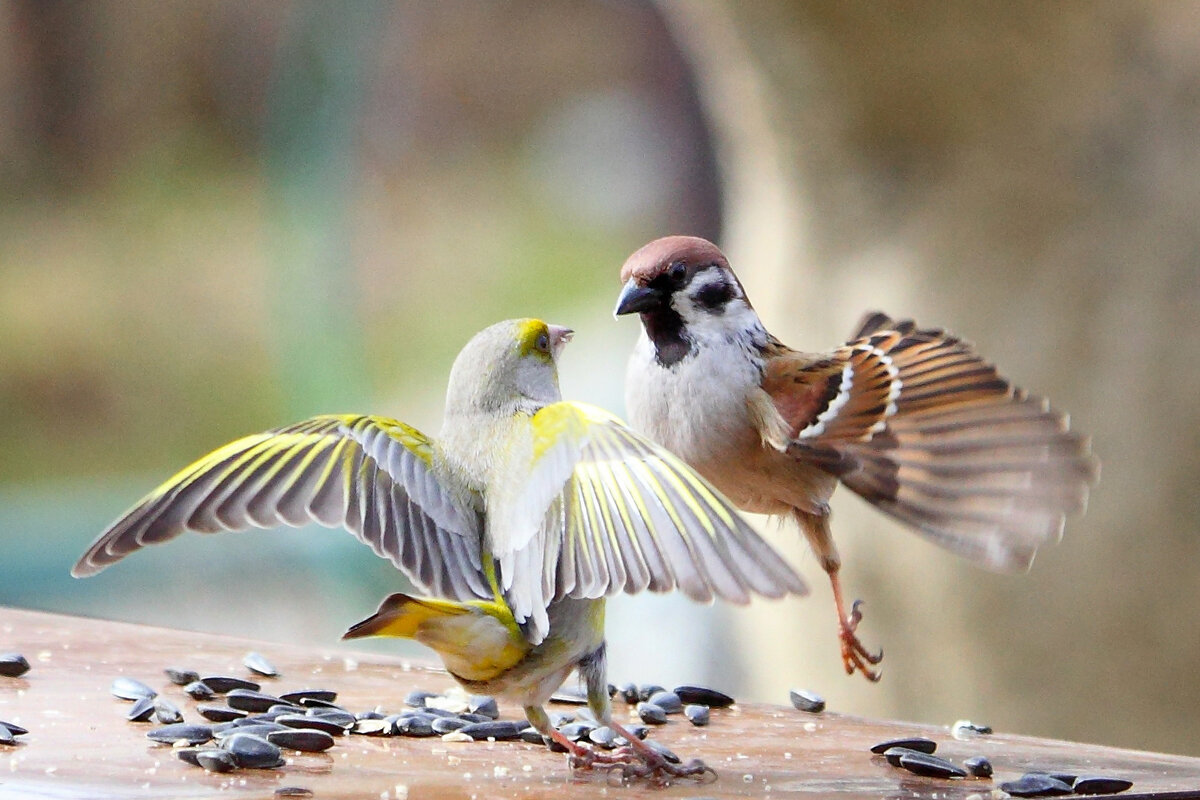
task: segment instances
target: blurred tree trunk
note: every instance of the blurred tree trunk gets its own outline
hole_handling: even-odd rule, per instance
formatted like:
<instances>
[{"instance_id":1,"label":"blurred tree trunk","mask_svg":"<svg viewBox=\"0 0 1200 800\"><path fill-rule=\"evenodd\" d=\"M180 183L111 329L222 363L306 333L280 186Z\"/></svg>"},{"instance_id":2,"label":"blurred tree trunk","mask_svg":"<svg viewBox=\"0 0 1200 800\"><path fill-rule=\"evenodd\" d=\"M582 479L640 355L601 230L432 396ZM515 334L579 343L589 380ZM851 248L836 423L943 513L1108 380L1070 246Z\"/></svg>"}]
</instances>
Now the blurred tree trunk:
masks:
<instances>
[{"instance_id":1,"label":"blurred tree trunk","mask_svg":"<svg viewBox=\"0 0 1200 800\"><path fill-rule=\"evenodd\" d=\"M1200 127L1200 9L1191 5L1053 4L667 4L662 6L693 60L715 128L727 187L725 247L770 330L800 350L827 347L841 340L864 310L875 308L953 330L974 342L1016 382L1073 414L1074 425L1091 434L1105 471L1086 517L1069 520L1063 543L1044 549L1029 576L993 576L942 553L843 491L835 500L835 526L850 592L866 601L863 641L888 652L881 685L841 676L828 587L809 557L815 591L782 635L778 608L741 630L745 640L774 654L750 666L759 694L780 700L789 684L811 685L831 698L830 708L949 724L969 715L1002 729L1194 754L1200 690L1193 671L1200 654L1200 586L1193 577L1200 552L1200 425L1197 314L1200 303L1200 157L1195 133ZM786 525L772 539L801 552L795 531Z\"/></svg>"}]
</instances>

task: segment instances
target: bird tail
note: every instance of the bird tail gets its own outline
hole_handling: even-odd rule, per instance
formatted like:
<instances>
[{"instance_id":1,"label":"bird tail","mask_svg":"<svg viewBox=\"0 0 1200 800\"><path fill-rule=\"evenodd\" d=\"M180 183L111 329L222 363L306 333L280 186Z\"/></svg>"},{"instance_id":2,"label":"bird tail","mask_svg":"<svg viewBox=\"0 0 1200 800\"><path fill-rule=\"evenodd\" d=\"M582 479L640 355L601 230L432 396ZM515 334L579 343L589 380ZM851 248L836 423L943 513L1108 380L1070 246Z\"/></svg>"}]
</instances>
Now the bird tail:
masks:
<instances>
[{"instance_id":1,"label":"bird tail","mask_svg":"<svg viewBox=\"0 0 1200 800\"><path fill-rule=\"evenodd\" d=\"M792 447L797 455L817 462L867 501L916 528L934 542L991 569L1009 571L1028 569L1039 545L1060 539L1065 516L1085 509L1089 486L1097 480L1099 467L1086 436L1070 430L1067 415L1050 409L1047 402L1012 386L967 343L939 329L920 329L910 320L894 321L880 312L865 317L854 338L838 352L846 367L832 382L830 395L839 397L840 413L806 440L802 432Z\"/></svg>"}]
</instances>

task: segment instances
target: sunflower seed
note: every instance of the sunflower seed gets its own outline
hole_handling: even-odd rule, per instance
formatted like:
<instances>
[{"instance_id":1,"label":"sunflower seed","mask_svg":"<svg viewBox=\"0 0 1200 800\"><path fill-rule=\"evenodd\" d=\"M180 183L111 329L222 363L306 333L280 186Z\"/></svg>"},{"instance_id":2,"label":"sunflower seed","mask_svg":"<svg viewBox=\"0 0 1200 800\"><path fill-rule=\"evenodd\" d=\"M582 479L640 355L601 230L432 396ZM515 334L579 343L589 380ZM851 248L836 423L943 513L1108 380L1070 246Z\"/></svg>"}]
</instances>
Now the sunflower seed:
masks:
<instances>
[{"instance_id":1,"label":"sunflower seed","mask_svg":"<svg viewBox=\"0 0 1200 800\"><path fill-rule=\"evenodd\" d=\"M586 738L594 744L604 749L611 750L615 748L622 737L618 736L614 730L607 726L601 726L591 730L586 734Z\"/></svg>"},{"instance_id":2,"label":"sunflower seed","mask_svg":"<svg viewBox=\"0 0 1200 800\"><path fill-rule=\"evenodd\" d=\"M487 695L473 695L468 698L468 712L474 714L479 714L494 719L499 718L499 712L497 702L494 697Z\"/></svg>"},{"instance_id":3,"label":"sunflower seed","mask_svg":"<svg viewBox=\"0 0 1200 800\"><path fill-rule=\"evenodd\" d=\"M643 702L648 701L653 695L665 690L665 687L652 684L648 684L642 685L638 688L638 699Z\"/></svg>"},{"instance_id":4,"label":"sunflower seed","mask_svg":"<svg viewBox=\"0 0 1200 800\"><path fill-rule=\"evenodd\" d=\"M990 778L993 774L993 767L989 760L983 756L976 756L966 759L963 763L964 767L969 775L976 778Z\"/></svg>"},{"instance_id":5,"label":"sunflower seed","mask_svg":"<svg viewBox=\"0 0 1200 800\"><path fill-rule=\"evenodd\" d=\"M993 733L993 729L987 725L975 723L968 720L957 720L952 727L952 734L956 736L974 734L985 735Z\"/></svg>"},{"instance_id":6,"label":"sunflower seed","mask_svg":"<svg viewBox=\"0 0 1200 800\"><path fill-rule=\"evenodd\" d=\"M824 698L810 691L797 689L789 691L789 697L792 704L798 710L810 713L819 713L825 710L826 704Z\"/></svg>"},{"instance_id":7,"label":"sunflower seed","mask_svg":"<svg viewBox=\"0 0 1200 800\"><path fill-rule=\"evenodd\" d=\"M433 717L424 715L415 715L407 717L402 717L395 722L395 729L399 735L414 737L428 737L436 734L432 726Z\"/></svg>"},{"instance_id":8,"label":"sunflower seed","mask_svg":"<svg viewBox=\"0 0 1200 800\"><path fill-rule=\"evenodd\" d=\"M562 726L559 731L564 737L573 742L577 742L587 737L590 732L598 727L588 722L573 722Z\"/></svg>"},{"instance_id":9,"label":"sunflower seed","mask_svg":"<svg viewBox=\"0 0 1200 800\"><path fill-rule=\"evenodd\" d=\"M267 677L277 677L279 674L278 670L261 654L255 651L248 652L243 660L243 665L252 672Z\"/></svg>"},{"instance_id":10,"label":"sunflower seed","mask_svg":"<svg viewBox=\"0 0 1200 800\"><path fill-rule=\"evenodd\" d=\"M299 705L305 700L314 700L332 703L337 699L337 691L321 689L303 689L279 694L280 699L288 703Z\"/></svg>"},{"instance_id":11,"label":"sunflower seed","mask_svg":"<svg viewBox=\"0 0 1200 800\"><path fill-rule=\"evenodd\" d=\"M221 741L221 748L231 753L239 766L250 768L273 768L284 765L280 748L266 740L256 735L244 733L237 733Z\"/></svg>"},{"instance_id":12,"label":"sunflower seed","mask_svg":"<svg viewBox=\"0 0 1200 800\"><path fill-rule=\"evenodd\" d=\"M1040 773L1026 773L1017 780L1001 783L999 788L1011 795L1018 797L1032 797L1053 796L1071 794L1073 790L1071 786L1049 775Z\"/></svg>"},{"instance_id":13,"label":"sunflower seed","mask_svg":"<svg viewBox=\"0 0 1200 800\"><path fill-rule=\"evenodd\" d=\"M271 733L283 731L296 730L273 722L266 723L236 724L221 731L214 731L215 739L224 740L235 734L244 733L265 737Z\"/></svg>"},{"instance_id":14,"label":"sunflower seed","mask_svg":"<svg viewBox=\"0 0 1200 800\"><path fill-rule=\"evenodd\" d=\"M275 789L273 794L277 797L313 797L313 791L304 787L292 786L284 786Z\"/></svg>"},{"instance_id":15,"label":"sunflower seed","mask_svg":"<svg viewBox=\"0 0 1200 800\"><path fill-rule=\"evenodd\" d=\"M491 721L491 720L496 718L483 714L467 712L462 713L457 715L457 718L470 723Z\"/></svg>"},{"instance_id":16,"label":"sunflower seed","mask_svg":"<svg viewBox=\"0 0 1200 800\"><path fill-rule=\"evenodd\" d=\"M162 724L171 724L183 722L184 718L181 710L173 703L160 695L153 700L154 716L155 720Z\"/></svg>"},{"instance_id":17,"label":"sunflower seed","mask_svg":"<svg viewBox=\"0 0 1200 800\"><path fill-rule=\"evenodd\" d=\"M235 688L229 691L225 696L226 703L232 708L249 712L265 712L273 706L280 703L280 698L253 690Z\"/></svg>"},{"instance_id":18,"label":"sunflower seed","mask_svg":"<svg viewBox=\"0 0 1200 800\"><path fill-rule=\"evenodd\" d=\"M669 762L677 764L681 763L681 759L673 752L655 740L646 740L644 744L662 756Z\"/></svg>"},{"instance_id":19,"label":"sunflower seed","mask_svg":"<svg viewBox=\"0 0 1200 800\"><path fill-rule=\"evenodd\" d=\"M652 703L646 702L639 702L636 708L639 718L644 722L651 725L661 725L667 723L667 714L662 708Z\"/></svg>"},{"instance_id":20,"label":"sunflower seed","mask_svg":"<svg viewBox=\"0 0 1200 800\"><path fill-rule=\"evenodd\" d=\"M708 726L710 719L710 711L708 706L695 704L690 704L684 707L684 715L692 724L698 727Z\"/></svg>"},{"instance_id":21,"label":"sunflower seed","mask_svg":"<svg viewBox=\"0 0 1200 800\"><path fill-rule=\"evenodd\" d=\"M194 699L200 701L212 699L216 694L208 685L201 681L197 680L187 684L184 688L184 692Z\"/></svg>"},{"instance_id":22,"label":"sunflower seed","mask_svg":"<svg viewBox=\"0 0 1200 800\"><path fill-rule=\"evenodd\" d=\"M900 747L928 754L936 752L937 744L931 740L919 737L908 737L888 740L878 743L870 748L871 753L881 754L890 749L896 747Z\"/></svg>"},{"instance_id":23,"label":"sunflower seed","mask_svg":"<svg viewBox=\"0 0 1200 800\"><path fill-rule=\"evenodd\" d=\"M355 724L353 720L349 725L342 725L334 721L305 715L296 715L286 714L275 718L274 722L291 728L310 728L324 731L335 736L340 736Z\"/></svg>"},{"instance_id":24,"label":"sunflower seed","mask_svg":"<svg viewBox=\"0 0 1200 800\"><path fill-rule=\"evenodd\" d=\"M154 689L138 680L124 676L120 676L112 682L110 690L114 696L121 699L134 701L146 698L153 698L157 693Z\"/></svg>"},{"instance_id":25,"label":"sunflower seed","mask_svg":"<svg viewBox=\"0 0 1200 800\"><path fill-rule=\"evenodd\" d=\"M217 705L214 703L198 703L196 709L205 720L211 720L215 722L232 722L246 716L246 712L239 709L233 709L226 705Z\"/></svg>"},{"instance_id":26,"label":"sunflower seed","mask_svg":"<svg viewBox=\"0 0 1200 800\"><path fill-rule=\"evenodd\" d=\"M624 683L618 689L618 693L625 702L630 705L635 705L638 701L638 690L636 685L632 683Z\"/></svg>"},{"instance_id":27,"label":"sunflower seed","mask_svg":"<svg viewBox=\"0 0 1200 800\"><path fill-rule=\"evenodd\" d=\"M207 771L217 773L226 773L234 771L238 765L234 754L218 749L204 749L195 752L196 763Z\"/></svg>"},{"instance_id":28,"label":"sunflower seed","mask_svg":"<svg viewBox=\"0 0 1200 800\"><path fill-rule=\"evenodd\" d=\"M685 704L703 705L712 708L725 708L735 703L734 698L719 691L703 687L686 685L675 687L674 692Z\"/></svg>"},{"instance_id":29,"label":"sunflower seed","mask_svg":"<svg viewBox=\"0 0 1200 800\"><path fill-rule=\"evenodd\" d=\"M338 709L316 708L312 708L307 710L304 716L310 719L319 719L323 721L335 724L346 730L353 727L357 720L352 713Z\"/></svg>"},{"instance_id":30,"label":"sunflower seed","mask_svg":"<svg viewBox=\"0 0 1200 800\"><path fill-rule=\"evenodd\" d=\"M198 681L200 677L198 672L177 667L169 667L164 669L164 673L173 684L181 686L185 686L195 681Z\"/></svg>"},{"instance_id":31,"label":"sunflower seed","mask_svg":"<svg viewBox=\"0 0 1200 800\"><path fill-rule=\"evenodd\" d=\"M0 728L7 729L12 736L19 736L27 734L28 730L17 724L0 720Z\"/></svg>"},{"instance_id":32,"label":"sunflower seed","mask_svg":"<svg viewBox=\"0 0 1200 800\"><path fill-rule=\"evenodd\" d=\"M314 729L291 729L287 730L270 732L266 736L267 741L279 747L306 752L322 752L332 747L335 742L334 737L326 732Z\"/></svg>"},{"instance_id":33,"label":"sunflower seed","mask_svg":"<svg viewBox=\"0 0 1200 800\"><path fill-rule=\"evenodd\" d=\"M0 676L11 677L18 677L26 673L30 668L29 662L21 653L2 653L0 656Z\"/></svg>"},{"instance_id":34,"label":"sunflower seed","mask_svg":"<svg viewBox=\"0 0 1200 800\"><path fill-rule=\"evenodd\" d=\"M891 766L896 767L900 767L900 759L903 755L910 754L925 754L920 751L904 747L892 747L885 751L882 755Z\"/></svg>"},{"instance_id":35,"label":"sunflower seed","mask_svg":"<svg viewBox=\"0 0 1200 800\"><path fill-rule=\"evenodd\" d=\"M454 717L434 717L431 723L431 727L434 732L439 734L443 734L458 730L463 727L471 723L466 720Z\"/></svg>"},{"instance_id":36,"label":"sunflower seed","mask_svg":"<svg viewBox=\"0 0 1200 800\"><path fill-rule=\"evenodd\" d=\"M194 747L190 746L173 749L178 759L194 766L201 766L197 758L198 753L216 749L212 748Z\"/></svg>"},{"instance_id":37,"label":"sunflower seed","mask_svg":"<svg viewBox=\"0 0 1200 800\"><path fill-rule=\"evenodd\" d=\"M261 688L260 684L249 680L228 676L206 676L200 680L217 694L224 694L235 689L241 689L258 692Z\"/></svg>"},{"instance_id":38,"label":"sunflower seed","mask_svg":"<svg viewBox=\"0 0 1200 800\"><path fill-rule=\"evenodd\" d=\"M644 725L632 725L628 726L625 726L627 731L640 740L645 740L648 735L650 728Z\"/></svg>"},{"instance_id":39,"label":"sunflower seed","mask_svg":"<svg viewBox=\"0 0 1200 800\"><path fill-rule=\"evenodd\" d=\"M498 741L506 741L518 739L522 730L527 724L523 722L507 721L488 721L490 722L471 723L459 729L461 733L470 736L477 741L491 739Z\"/></svg>"},{"instance_id":40,"label":"sunflower seed","mask_svg":"<svg viewBox=\"0 0 1200 800\"><path fill-rule=\"evenodd\" d=\"M1132 787L1132 782L1124 779L1104 776L1079 776L1074 780L1072 788L1075 793L1080 795L1117 794L1125 791Z\"/></svg>"},{"instance_id":41,"label":"sunflower seed","mask_svg":"<svg viewBox=\"0 0 1200 800\"><path fill-rule=\"evenodd\" d=\"M681 713L683 709L683 704L680 698L676 693L667 691L660 691L651 696L647 702L651 703L660 707L668 714L672 714Z\"/></svg>"},{"instance_id":42,"label":"sunflower seed","mask_svg":"<svg viewBox=\"0 0 1200 800\"><path fill-rule=\"evenodd\" d=\"M409 692L406 696L404 701L405 705L416 708L424 708L426 704L426 699L430 697L439 697L438 693L417 689Z\"/></svg>"},{"instance_id":43,"label":"sunflower seed","mask_svg":"<svg viewBox=\"0 0 1200 800\"><path fill-rule=\"evenodd\" d=\"M899 759L899 766L915 774L930 777L947 779L952 778L964 778L968 775L964 770L947 760L939 757L918 752L909 752L901 755Z\"/></svg>"},{"instance_id":44,"label":"sunflower seed","mask_svg":"<svg viewBox=\"0 0 1200 800\"><path fill-rule=\"evenodd\" d=\"M185 741L193 745L203 744L213 739L213 730L210 726L179 723L150 730L146 734L147 738L167 744L173 744L178 741Z\"/></svg>"},{"instance_id":45,"label":"sunflower seed","mask_svg":"<svg viewBox=\"0 0 1200 800\"><path fill-rule=\"evenodd\" d=\"M10 745L15 744L15 737L8 727L4 726L0 726L0 745Z\"/></svg>"},{"instance_id":46,"label":"sunflower seed","mask_svg":"<svg viewBox=\"0 0 1200 800\"><path fill-rule=\"evenodd\" d=\"M313 697L303 698L297 703L304 708L326 708L339 711L346 713L351 713L348 709L334 702Z\"/></svg>"},{"instance_id":47,"label":"sunflower seed","mask_svg":"<svg viewBox=\"0 0 1200 800\"><path fill-rule=\"evenodd\" d=\"M127 720L131 721L140 722L148 721L154 712L154 696L145 696L137 699L129 709L125 716Z\"/></svg>"},{"instance_id":48,"label":"sunflower seed","mask_svg":"<svg viewBox=\"0 0 1200 800\"><path fill-rule=\"evenodd\" d=\"M584 705L588 702L585 694L577 689L559 688L561 689L550 697L550 702L555 703L573 705Z\"/></svg>"}]
</instances>

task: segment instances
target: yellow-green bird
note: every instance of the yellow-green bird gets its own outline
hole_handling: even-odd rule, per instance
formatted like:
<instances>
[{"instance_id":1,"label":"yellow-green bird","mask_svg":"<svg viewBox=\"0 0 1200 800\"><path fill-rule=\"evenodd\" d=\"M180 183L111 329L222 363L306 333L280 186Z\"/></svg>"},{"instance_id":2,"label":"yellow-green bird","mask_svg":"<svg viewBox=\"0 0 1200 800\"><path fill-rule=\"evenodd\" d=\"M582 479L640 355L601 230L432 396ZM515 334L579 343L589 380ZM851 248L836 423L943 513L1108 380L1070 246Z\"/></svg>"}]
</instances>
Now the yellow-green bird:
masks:
<instances>
[{"instance_id":1,"label":"yellow-green bird","mask_svg":"<svg viewBox=\"0 0 1200 800\"><path fill-rule=\"evenodd\" d=\"M628 774L663 778L710 773L700 761L673 765L612 719L605 675L604 598L615 593L680 589L694 600L746 603L752 593L774 598L808 591L797 573L741 519L730 503L682 461L600 409L560 399L556 362L572 331L534 319L502 321L475 335L459 354L450 372L442 432L434 439L398 421L378 416L327 415L238 440L198 460L156 489L102 533L72 569L76 577L92 575L144 545L166 541L188 531L203 533L311 523L345 528L434 596L426 599L393 593L371 617L350 628L347 638L375 635L411 637L437 651L449 672L467 689L519 701L533 727L568 750L575 766L619 762ZM543 706L574 667L586 683L589 706L598 720L629 740L630 748L607 757L574 743L553 728Z\"/></svg>"}]
</instances>

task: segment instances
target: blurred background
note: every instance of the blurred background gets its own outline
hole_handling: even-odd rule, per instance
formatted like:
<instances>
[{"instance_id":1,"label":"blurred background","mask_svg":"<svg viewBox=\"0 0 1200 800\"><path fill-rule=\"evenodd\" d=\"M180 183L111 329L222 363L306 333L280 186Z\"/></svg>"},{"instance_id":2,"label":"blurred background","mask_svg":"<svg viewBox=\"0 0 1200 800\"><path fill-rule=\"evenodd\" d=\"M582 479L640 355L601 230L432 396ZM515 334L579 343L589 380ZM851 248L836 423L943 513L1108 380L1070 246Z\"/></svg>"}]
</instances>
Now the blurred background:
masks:
<instances>
[{"instance_id":1,"label":"blurred background","mask_svg":"<svg viewBox=\"0 0 1200 800\"><path fill-rule=\"evenodd\" d=\"M677 597L618 598L610 608L612 680L712 683L744 699L786 703L791 686L820 691L835 711L946 724L965 716L1001 730L1200 755L1195 721L1200 713L1200 534L1200 7L1190 4L654 3L626 1L383 3L0 0L0 498L0 604L333 646L339 634L403 583L394 570L344 533L313 530L186 538L144 552L86 582L68 578L69 566L107 522L190 460L236 437L326 411L390 414L435 434L449 362L473 332L501 318L538 315L578 330L564 360L563 393L621 412L623 370L638 324L611 318L622 259L648 239L678 231L721 242L770 330L800 350L836 345L869 307L947 327L974 341L1010 378L1070 411L1105 465L1089 511L1022 576L989 575L941 552L848 495L835 497L835 524L849 593L866 601L862 640L887 652L881 684L843 676L825 578L790 526L764 525L811 581L812 598L740 608L695 606Z\"/></svg>"}]
</instances>

